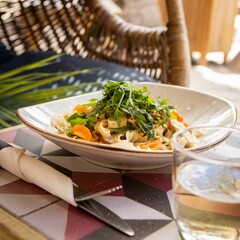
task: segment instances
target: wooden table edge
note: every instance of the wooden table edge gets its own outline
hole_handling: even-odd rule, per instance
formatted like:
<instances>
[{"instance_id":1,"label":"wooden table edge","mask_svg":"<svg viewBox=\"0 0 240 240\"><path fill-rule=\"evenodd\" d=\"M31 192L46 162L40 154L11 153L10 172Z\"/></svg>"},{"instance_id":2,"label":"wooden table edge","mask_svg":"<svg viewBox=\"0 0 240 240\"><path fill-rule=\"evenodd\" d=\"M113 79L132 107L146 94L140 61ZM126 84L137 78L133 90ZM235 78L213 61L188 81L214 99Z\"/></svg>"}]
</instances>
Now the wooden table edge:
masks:
<instances>
[{"instance_id":1,"label":"wooden table edge","mask_svg":"<svg viewBox=\"0 0 240 240\"><path fill-rule=\"evenodd\" d=\"M4 210L1 206L0 211L0 239L3 240L25 240L29 239L34 240L47 240L48 238L38 231L26 223L15 216L5 209Z\"/></svg>"}]
</instances>

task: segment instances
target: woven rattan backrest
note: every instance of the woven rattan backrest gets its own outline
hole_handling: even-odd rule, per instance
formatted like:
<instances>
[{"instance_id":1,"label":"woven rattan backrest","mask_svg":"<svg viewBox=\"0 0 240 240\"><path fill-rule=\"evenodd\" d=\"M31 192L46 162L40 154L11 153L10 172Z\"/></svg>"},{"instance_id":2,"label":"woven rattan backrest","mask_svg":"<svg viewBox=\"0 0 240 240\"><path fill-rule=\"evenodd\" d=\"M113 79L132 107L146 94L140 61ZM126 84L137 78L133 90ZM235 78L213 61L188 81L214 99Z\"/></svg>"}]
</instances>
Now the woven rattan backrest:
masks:
<instances>
[{"instance_id":1,"label":"woven rattan backrest","mask_svg":"<svg viewBox=\"0 0 240 240\"><path fill-rule=\"evenodd\" d=\"M20 54L27 51L34 51L38 50L47 51L51 50L57 53L63 53L85 57L98 60L104 60L118 63L132 67L146 73L152 77L164 83L187 86L189 81L190 57L188 42L181 0L166 0L166 3L169 21L167 27L161 26L153 28L130 24L121 17L121 12L118 8L114 8L110 0L36 0L0 0L0 38L6 46L17 54Z\"/></svg>"}]
</instances>

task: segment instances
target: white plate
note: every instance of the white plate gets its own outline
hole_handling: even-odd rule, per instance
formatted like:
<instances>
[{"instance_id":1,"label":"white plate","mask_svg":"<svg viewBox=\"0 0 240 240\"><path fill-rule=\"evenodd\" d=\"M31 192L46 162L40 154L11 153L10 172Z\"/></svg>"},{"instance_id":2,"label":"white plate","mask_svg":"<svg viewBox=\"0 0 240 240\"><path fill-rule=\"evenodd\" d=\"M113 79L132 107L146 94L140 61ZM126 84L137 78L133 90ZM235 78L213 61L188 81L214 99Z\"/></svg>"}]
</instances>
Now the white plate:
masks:
<instances>
[{"instance_id":1,"label":"white plate","mask_svg":"<svg viewBox=\"0 0 240 240\"><path fill-rule=\"evenodd\" d=\"M123 169L136 169L134 170L157 168L171 163L172 151L150 151L122 149L118 147L104 144L93 143L82 140L71 139L57 133L56 129L50 124L52 118L57 115L62 115L70 111L73 107L79 103L85 103L94 98L101 98L102 92L100 91L63 99L17 109L17 117L26 125L43 136L61 147L85 158L94 163L107 167ZM183 115L185 121L192 126L217 125L222 125L231 127L235 125L237 116L236 107L230 101L187 88L177 86L154 83L138 83L133 85L138 89L145 85L150 92L151 97L155 98L159 96L162 98L169 98L168 104L174 105L179 112Z\"/></svg>"}]
</instances>

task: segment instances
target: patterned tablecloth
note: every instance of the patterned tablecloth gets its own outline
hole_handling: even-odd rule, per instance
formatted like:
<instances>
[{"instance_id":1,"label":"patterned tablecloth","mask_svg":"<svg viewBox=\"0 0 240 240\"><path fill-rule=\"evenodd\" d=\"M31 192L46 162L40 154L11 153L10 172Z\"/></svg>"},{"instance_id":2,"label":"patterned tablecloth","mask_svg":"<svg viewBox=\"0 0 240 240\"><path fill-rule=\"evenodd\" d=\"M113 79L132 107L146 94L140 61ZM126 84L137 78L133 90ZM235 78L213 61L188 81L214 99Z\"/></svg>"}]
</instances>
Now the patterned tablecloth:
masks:
<instances>
[{"instance_id":1,"label":"patterned tablecloth","mask_svg":"<svg viewBox=\"0 0 240 240\"><path fill-rule=\"evenodd\" d=\"M180 239L174 220L172 209L171 167L144 171L127 171L121 172L95 165L59 147L23 126L18 128L10 128L0 133L0 139L5 141L27 149L27 153L39 160L49 164L65 174L72 177L73 181L83 188L91 186L97 190L115 185L122 184L123 189L106 196L98 197L97 200L131 224L136 233L134 237L129 237L108 226L91 215L80 209L75 208L45 191L16 177L0 168L0 205L28 224L42 233L50 239L59 240L63 239L68 240L73 240L82 239L86 240L103 239L143 239L148 240L157 239L176 240ZM110 181L104 181L109 178L113 179ZM104 184L98 185L99 182Z\"/></svg>"}]
</instances>

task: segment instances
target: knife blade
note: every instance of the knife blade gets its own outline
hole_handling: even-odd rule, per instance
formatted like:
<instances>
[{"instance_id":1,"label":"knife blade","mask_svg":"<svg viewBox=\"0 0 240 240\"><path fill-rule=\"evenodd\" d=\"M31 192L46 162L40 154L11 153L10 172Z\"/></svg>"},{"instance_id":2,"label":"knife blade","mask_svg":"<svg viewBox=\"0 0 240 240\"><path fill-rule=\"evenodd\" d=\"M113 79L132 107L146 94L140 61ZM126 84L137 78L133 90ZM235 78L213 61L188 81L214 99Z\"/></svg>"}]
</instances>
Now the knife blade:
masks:
<instances>
[{"instance_id":1,"label":"knife blade","mask_svg":"<svg viewBox=\"0 0 240 240\"><path fill-rule=\"evenodd\" d=\"M75 201L75 197L79 198L82 193L87 194L82 190L75 184L74 184L70 178L43 162L25 154L25 150L14 147L4 141L0 140L0 166L6 170L26 181L34 184L54 195L57 196L67 202L76 207L78 207L86 211L104 222L110 226L129 236L133 236L135 234L132 228L129 223L122 219L112 211L95 200L91 199L86 200L82 201ZM36 174L44 176L44 177L38 176Z\"/></svg>"},{"instance_id":2,"label":"knife blade","mask_svg":"<svg viewBox=\"0 0 240 240\"><path fill-rule=\"evenodd\" d=\"M129 236L134 236L135 233L133 229L127 222L122 219L117 215L101 204L95 200L91 199L88 200L77 202L78 207L90 213L107 224L120 231L121 232L122 232Z\"/></svg>"},{"instance_id":3,"label":"knife blade","mask_svg":"<svg viewBox=\"0 0 240 240\"><path fill-rule=\"evenodd\" d=\"M135 233L132 227L125 221L113 212L109 210L109 209L92 198L90 200L90 197L98 196L102 193L106 192L106 193L111 191L111 189L104 191L94 194L96 193L89 194L84 191L75 185L74 184L73 189L74 198L79 208L80 208L92 214L93 215L119 231L124 233L129 236L134 236ZM118 186L114 188L112 188L112 189L117 190L121 189L122 187L123 186Z\"/></svg>"}]
</instances>

